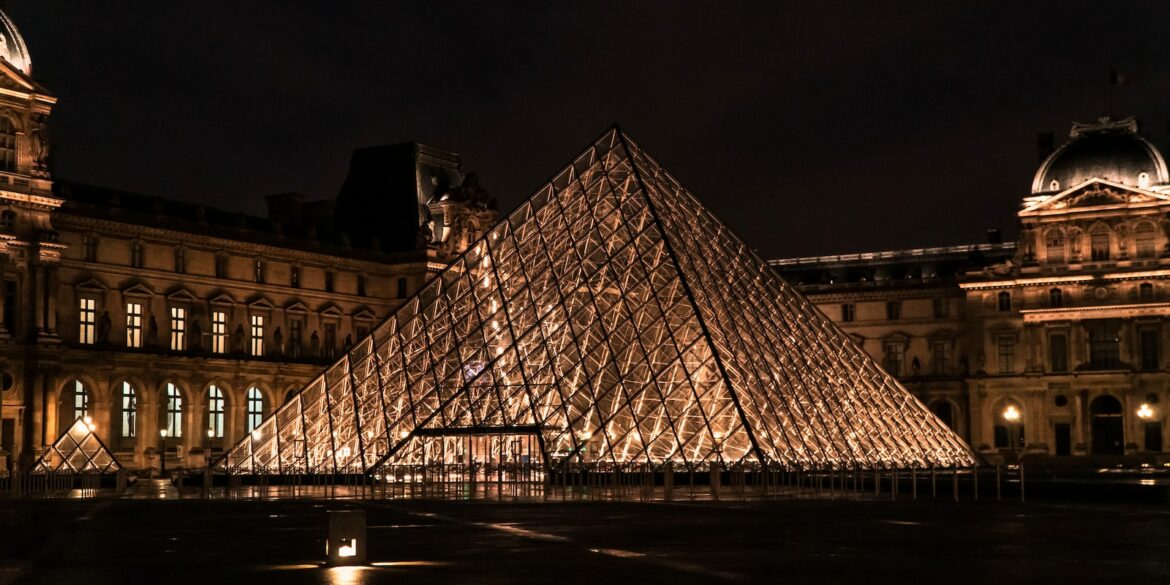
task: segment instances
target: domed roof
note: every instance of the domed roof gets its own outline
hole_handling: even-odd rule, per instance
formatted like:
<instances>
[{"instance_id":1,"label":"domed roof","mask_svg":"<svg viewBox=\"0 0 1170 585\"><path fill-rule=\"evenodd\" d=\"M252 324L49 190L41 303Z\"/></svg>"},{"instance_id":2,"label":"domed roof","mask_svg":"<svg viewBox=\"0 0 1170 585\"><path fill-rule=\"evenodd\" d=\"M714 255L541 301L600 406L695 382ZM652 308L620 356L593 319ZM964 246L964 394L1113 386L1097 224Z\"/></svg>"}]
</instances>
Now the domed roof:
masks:
<instances>
[{"instance_id":1,"label":"domed roof","mask_svg":"<svg viewBox=\"0 0 1170 585\"><path fill-rule=\"evenodd\" d=\"M11 19L2 11L0 11L0 56L27 75L31 75L31 59L24 41Z\"/></svg>"},{"instance_id":2,"label":"domed roof","mask_svg":"<svg viewBox=\"0 0 1170 585\"><path fill-rule=\"evenodd\" d=\"M1098 178L1135 187L1145 188L1170 182L1165 161L1157 148L1137 133L1137 121L1132 118L1116 121L1104 118L1093 124L1074 124L1070 136L1070 140L1055 151L1042 163L1034 178L1032 194L1061 191L1077 186L1093 178Z\"/></svg>"}]
</instances>

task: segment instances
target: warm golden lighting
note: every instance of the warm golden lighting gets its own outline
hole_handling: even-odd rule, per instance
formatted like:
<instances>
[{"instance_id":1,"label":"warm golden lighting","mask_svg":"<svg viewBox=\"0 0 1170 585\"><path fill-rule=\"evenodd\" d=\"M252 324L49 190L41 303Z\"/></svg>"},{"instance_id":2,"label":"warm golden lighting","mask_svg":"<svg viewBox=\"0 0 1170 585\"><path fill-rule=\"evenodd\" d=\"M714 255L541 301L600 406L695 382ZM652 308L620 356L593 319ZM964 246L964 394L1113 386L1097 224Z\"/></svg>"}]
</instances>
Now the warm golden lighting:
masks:
<instances>
[{"instance_id":1,"label":"warm golden lighting","mask_svg":"<svg viewBox=\"0 0 1170 585\"><path fill-rule=\"evenodd\" d=\"M160 432L160 436L165 439L168 435L168 433L167 429L161 429Z\"/></svg>"},{"instance_id":2,"label":"warm golden lighting","mask_svg":"<svg viewBox=\"0 0 1170 585\"><path fill-rule=\"evenodd\" d=\"M87 416L84 419L84 423L88 429L92 432L96 430L96 426L93 422L91 417Z\"/></svg>"},{"instance_id":3,"label":"warm golden lighting","mask_svg":"<svg viewBox=\"0 0 1170 585\"><path fill-rule=\"evenodd\" d=\"M251 438L255 441L259 441L262 435L262 434L259 429L256 429L251 432Z\"/></svg>"},{"instance_id":4,"label":"warm golden lighting","mask_svg":"<svg viewBox=\"0 0 1170 585\"><path fill-rule=\"evenodd\" d=\"M1139 408L1137 412L1138 417L1144 420L1148 420L1154 418L1155 412L1148 403L1142 403Z\"/></svg>"},{"instance_id":5,"label":"warm golden lighting","mask_svg":"<svg viewBox=\"0 0 1170 585\"><path fill-rule=\"evenodd\" d=\"M1005 409L1002 414L1005 421L1011 422L1015 422L1019 420L1021 416L1020 411L1013 405L1008 405Z\"/></svg>"},{"instance_id":6,"label":"warm golden lighting","mask_svg":"<svg viewBox=\"0 0 1170 585\"><path fill-rule=\"evenodd\" d=\"M208 429L207 434L208 438L214 438L215 434L215 433L214 429Z\"/></svg>"}]
</instances>

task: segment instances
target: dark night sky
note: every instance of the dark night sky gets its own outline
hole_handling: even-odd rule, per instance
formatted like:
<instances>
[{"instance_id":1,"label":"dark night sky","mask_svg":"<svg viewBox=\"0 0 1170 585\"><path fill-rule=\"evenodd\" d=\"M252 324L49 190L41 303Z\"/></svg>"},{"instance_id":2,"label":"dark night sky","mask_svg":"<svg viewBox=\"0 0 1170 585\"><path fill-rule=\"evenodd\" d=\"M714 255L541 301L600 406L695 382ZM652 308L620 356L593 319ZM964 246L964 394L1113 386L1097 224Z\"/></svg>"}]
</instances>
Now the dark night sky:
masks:
<instances>
[{"instance_id":1,"label":"dark night sky","mask_svg":"<svg viewBox=\"0 0 1170 585\"><path fill-rule=\"evenodd\" d=\"M1108 70L1115 66L1134 80L1116 92L1116 113L1140 115L1147 135L1164 148L1170 97L1170 4L1155 1L1049 2L988 1L852 2L555 2L551 3L249 0L188 2L149 0L9 0L8 9L30 47L35 75L61 98L53 120L57 177L263 214L263 194L294 190L322 198L337 193L353 147L414 140L456 150L509 211L615 120L766 258L975 242L993 225L1014 234L1014 210L1029 188L1036 161L1036 132L1051 130L1062 140L1072 120L1088 121L1108 112Z\"/></svg>"}]
</instances>

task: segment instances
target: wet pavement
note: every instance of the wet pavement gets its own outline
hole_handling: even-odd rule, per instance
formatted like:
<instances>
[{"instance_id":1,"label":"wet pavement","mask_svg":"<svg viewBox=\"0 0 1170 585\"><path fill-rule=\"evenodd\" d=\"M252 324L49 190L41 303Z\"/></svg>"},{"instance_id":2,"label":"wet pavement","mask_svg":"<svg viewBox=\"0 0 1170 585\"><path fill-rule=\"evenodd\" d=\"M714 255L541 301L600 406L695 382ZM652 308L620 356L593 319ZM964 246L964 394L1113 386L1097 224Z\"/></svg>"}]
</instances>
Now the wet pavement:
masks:
<instances>
[{"instance_id":1,"label":"wet pavement","mask_svg":"<svg viewBox=\"0 0 1170 585\"><path fill-rule=\"evenodd\" d=\"M335 583L782 583L1110 583L1170 583L1170 506L1036 502L852 501L789 500L748 502L642 503L600 502L535 503L422 501L288 500L169 500L99 499L0 499L0 583ZM359 508L368 512L369 567L323 569L326 509Z\"/></svg>"}]
</instances>

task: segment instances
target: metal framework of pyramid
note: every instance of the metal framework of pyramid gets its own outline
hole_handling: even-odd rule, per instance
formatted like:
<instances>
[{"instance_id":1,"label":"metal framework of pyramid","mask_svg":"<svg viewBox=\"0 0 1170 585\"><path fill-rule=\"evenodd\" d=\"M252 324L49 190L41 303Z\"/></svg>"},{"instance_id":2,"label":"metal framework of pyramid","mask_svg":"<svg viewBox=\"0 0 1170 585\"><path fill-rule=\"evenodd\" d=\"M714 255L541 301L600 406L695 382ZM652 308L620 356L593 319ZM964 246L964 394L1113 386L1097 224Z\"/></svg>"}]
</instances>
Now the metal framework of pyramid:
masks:
<instances>
[{"instance_id":1,"label":"metal framework of pyramid","mask_svg":"<svg viewBox=\"0 0 1170 585\"><path fill-rule=\"evenodd\" d=\"M230 473L366 473L406 462L462 460L457 436L490 433L524 435L536 440L531 457L553 471L571 461L607 466L671 464L677 466L763 464L804 469L966 467L976 464L970 448L770 268L616 126L379 325L376 330L229 451L216 466Z\"/></svg>"},{"instance_id":2,"label":"metal framework of pyramid","mask_svg":"<svg viewBox=\"0 0 1170 585\"><path fill-rule=\"evenodd\" d=\"M79 417L69 429L60 436L42 455L33 469L33 473L39 474L52 473L112 473L121 469L121 465L108 448L95 433L91 425Z\"/></svg>"}]
</instances>

